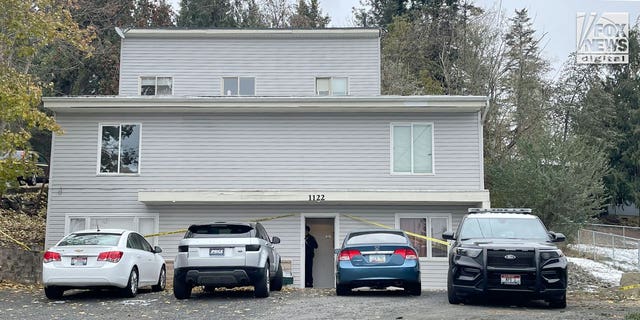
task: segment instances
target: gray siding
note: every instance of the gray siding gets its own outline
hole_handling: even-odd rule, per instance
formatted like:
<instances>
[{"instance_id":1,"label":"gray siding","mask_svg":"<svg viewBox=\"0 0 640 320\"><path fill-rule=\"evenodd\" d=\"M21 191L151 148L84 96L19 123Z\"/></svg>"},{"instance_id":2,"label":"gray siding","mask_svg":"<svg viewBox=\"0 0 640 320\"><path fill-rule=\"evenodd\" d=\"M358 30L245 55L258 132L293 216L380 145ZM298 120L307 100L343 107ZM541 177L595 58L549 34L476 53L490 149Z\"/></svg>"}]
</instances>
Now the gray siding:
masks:
<instances>
[{"instance_id":1,"label":"gray siding","mask_svg":"<svg viewBox=\"0 0 640 320\"><path fill-rule=\"evenodd\" d=\"M128 192L108 197L105 201L117 201L121 198L134 199L138 190L146 189L227 190L231 189L250 190L274 189L289 190L414 190L473 191L482 190L481 159L476 113L457 113L453 114L312 114L301 115L265 114L259 115L204 114L194 115L166 114L78 115L60 114L57 119L65 131L64 135L55 137L51 177L51 190L83 190L88 196L105 197L102 191L119 190ZM430 122L434 123L435 156L434 175L399 175L390 173L390 126L391 122ZM96 176L99 124L112 122L142 123L142 133L140 174L136 176Z\"/></svg>"},{"instance_id":2,"label":"gray siding","mask_svg":"<svg viewBox=\"0 0 640 320\"><path fill-rule=\"evenodd\" d=\"M256 96L315 96L315 77L337 76L349 78L349 94L355 96L380 95L380 51L378 38L342 39L235 39L213 38L159 38L155 39L129 38L122 40L119 95L131 96L139 94L139 77L159 75L174 77L174 95L183 96L218 96L222 94L221 83L222 76L251 76L256 78Z\"/></svg>"}]
</instances>

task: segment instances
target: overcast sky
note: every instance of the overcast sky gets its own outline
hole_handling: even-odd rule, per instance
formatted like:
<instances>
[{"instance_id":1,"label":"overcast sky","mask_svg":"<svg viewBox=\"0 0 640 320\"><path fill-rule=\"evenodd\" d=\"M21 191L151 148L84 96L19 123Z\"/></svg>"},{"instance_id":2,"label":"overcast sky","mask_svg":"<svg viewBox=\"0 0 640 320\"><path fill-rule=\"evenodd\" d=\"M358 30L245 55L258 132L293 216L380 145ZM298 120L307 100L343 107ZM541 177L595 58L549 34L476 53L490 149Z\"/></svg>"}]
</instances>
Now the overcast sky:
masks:
<instances>
[{"instance_id":1,"label":"overcast sky","mask_svg":"<svg viewBox=\"0 0 640 320\"><path fill-rule=\"evenodd\" d=\"M633 26L640 16L640 0L473 0L476 5L485 8L502 10L509 17L513 15L515 9L527 8L534 22L534 26L541 37L544 33L543 43L545 56L552 61L553 67L557 70L568 57L569 53L575 51L576 45L576 13L581 12L629 12L629 20ZM331 17L331 27L339 27L352 26L352 7L359 7L359 0L319 0L322 10ZM177 12L179 0L170 0ZM292 4L298 0L291 0ZM552 73L552 77L557 76Z\"/></svg>"}]
</instances>

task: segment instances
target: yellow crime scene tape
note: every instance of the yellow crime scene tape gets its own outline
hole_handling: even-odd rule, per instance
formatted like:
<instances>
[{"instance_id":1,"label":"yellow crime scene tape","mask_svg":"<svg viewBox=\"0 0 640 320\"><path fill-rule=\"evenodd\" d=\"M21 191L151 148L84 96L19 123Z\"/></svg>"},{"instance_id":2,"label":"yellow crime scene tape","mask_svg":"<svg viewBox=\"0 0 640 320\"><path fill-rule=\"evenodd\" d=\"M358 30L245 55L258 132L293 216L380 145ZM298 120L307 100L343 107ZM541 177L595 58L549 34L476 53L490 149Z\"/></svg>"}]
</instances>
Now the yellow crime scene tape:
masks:
<instances>
[{"instance_id":1,"label":"yellow crime scene tape","mask_svg":"<svg viewBox=\"0 0 640 320\"><path fill-rule=\"evenodd\" d=\"M145 238L156 237L168 235L175 234L183 233L187 231L187 229L179 229L181 230L170 231L157 233L146 235L144 235ZM261 222L274 220L287 217L293 216L296 214L284 214L286 215L281 215L262 218L250 220L248 221L252 222Z\"/></svg>"},{"instance_id":2,"label":"yellow crime scene tape","mask_svg":"<svg viewBox=\"0 0 640 320\"><path fill-rule=\"evenodd\" d=\"M347 214L342 214L345 216L351 219L380 227L388 229L396 229L396 228L375 222L367 220L363 218L358 217ZM411 236L430 241L449 246L449 243L446 241L434 238L429 237L411 232L402 230L406 233L406 234Z\"/></svg>"},{"instance_id":3,"label":"yellow crime scene tape","mask_svg":"<svg viewBox=\"0 0 640 320\"><path fill-rule=\"evenodd\" d=\"M640 288L640 284L632 284L634 285L630 285L624 286L619 288L619 290L626 291L624 290L629 290L633 289Z\"/></svg>"},{"instance_id":4,"label":"yellow crime scene tape","mask_svg":"<svg viewBox=\"0 0 640 320\"><path fill-rule=\"evenodd\" d=\"M12 241L27 251L33 251L31 248L22 242L12 237L8 234L1 230L0 229L0 233L10 240Z\"/></svg>"}]
</instances>

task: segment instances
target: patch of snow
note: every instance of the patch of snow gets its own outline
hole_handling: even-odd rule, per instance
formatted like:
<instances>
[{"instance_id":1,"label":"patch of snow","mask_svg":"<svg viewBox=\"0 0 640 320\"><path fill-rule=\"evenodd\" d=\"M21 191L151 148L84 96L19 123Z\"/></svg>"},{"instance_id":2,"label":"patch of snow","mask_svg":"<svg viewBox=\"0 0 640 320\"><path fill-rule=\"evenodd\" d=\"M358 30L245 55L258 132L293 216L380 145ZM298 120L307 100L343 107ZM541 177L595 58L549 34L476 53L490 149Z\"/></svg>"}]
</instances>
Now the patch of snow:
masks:
<instances>
[{"instance_id":1,"label":"patch of snow","mask_svg":"<svg viewBox=\"0 0 640 320\"><path fill-rule=\"evenodd\" d=\"M568 246L580 252L593 254L594 253L599 257L605 257L611 260L603 260L601 262L613 267L626 271L635 271L640 270L639 257L638 249L631 249L613 248L581 244L573 245L574 244Z\"/></svg>"},{"instance_id":2,"label":"patch of snow","mask_svg":"<svg viewBox=\"0 0 640 320\"><path fill-rule=\"evenodd\" d=\"M582 258L567 257L568 261L572 263L577 265L593 275L595 277L603 281L615 286L619 286L623 271L617 270L606 264L588 259Z\"/></svg>"}]
</instances>

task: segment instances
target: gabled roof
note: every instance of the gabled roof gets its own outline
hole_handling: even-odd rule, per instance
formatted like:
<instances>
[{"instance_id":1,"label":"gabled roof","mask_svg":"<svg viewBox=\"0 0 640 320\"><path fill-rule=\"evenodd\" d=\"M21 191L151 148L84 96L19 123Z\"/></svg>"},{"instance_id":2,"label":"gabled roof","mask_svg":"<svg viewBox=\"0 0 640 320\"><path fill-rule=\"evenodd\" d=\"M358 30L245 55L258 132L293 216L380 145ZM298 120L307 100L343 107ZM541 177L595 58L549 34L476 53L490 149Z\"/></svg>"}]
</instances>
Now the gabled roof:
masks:
<instances>
[{"instance_id":1,"label":"gabled roof","mask_svg":"<svg viewBox=\"0 0 640 320\"><path fill-rule=\"evenodd\" d=\"M294 113L343 112L370 113L403 112L477 112L487 104L487 98L482 96L382 96L360 97L353 96L335 97L319 97L315 96L305 97L228 97L224 96L208 97L150 96L92 96L70 97L43 97L44 107L59 113L70 112L78 113L135 111L140 112L217 112L250 113L254 112L267 113L278 113L285 112Z\"/></svg>"}]
</instances>

